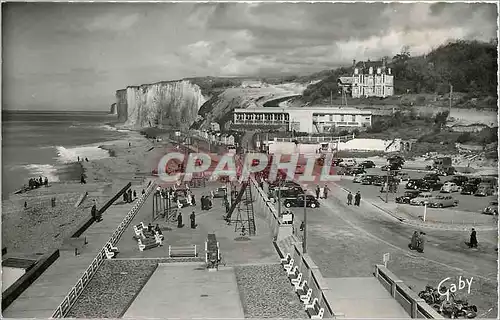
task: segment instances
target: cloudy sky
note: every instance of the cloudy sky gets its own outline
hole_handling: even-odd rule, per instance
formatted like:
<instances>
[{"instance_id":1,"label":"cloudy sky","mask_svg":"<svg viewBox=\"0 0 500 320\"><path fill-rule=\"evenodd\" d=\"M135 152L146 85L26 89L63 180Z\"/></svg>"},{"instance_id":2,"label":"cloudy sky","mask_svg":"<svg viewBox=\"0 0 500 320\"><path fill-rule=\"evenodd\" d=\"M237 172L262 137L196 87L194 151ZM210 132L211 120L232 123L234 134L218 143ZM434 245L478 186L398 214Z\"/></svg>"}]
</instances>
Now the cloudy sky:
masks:
<instances>
[{"instance_id":1,"label":"cloudy sky","mask_svg":"<svg viewBox=\"0 0 500 320\"><path fill-rule=\"evenodd\" d=\"M438 3L378 4L358 3L348 4L332 3L298 4L268 3L254 4L136 3L132 4L91 3L11 3L2 5L3 71L3 109L21 109L106 110L113 101L115 90L131 85L196 76L234 76L238 75L305 74L352 63L352 60L375 59L387 55L392 56L408 44L413 55L424 53L450 39L475 39L488 41L497 35L497 7L493 4Z\"/></svg>"}]
</instances>

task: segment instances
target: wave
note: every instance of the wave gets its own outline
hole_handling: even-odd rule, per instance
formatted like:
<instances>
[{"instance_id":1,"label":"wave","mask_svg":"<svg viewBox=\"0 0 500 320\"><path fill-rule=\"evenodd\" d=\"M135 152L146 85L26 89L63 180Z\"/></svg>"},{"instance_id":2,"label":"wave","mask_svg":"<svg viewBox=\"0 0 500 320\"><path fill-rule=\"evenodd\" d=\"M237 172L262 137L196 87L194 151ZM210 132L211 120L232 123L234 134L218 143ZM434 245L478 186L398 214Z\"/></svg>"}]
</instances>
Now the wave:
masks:
<instances>
[{"instance_id":1,"label":"wave","mask_svg":"<svg viewBox=\"0 0 500 320\"><path fill-rule=\"evenodd\" d=\"M103 159L111 157L107 150L101 149L99 146L91 145L89 146L81 146L69 148L66 148L62 146L56 146L58 156L57 161L64 163L69 163L78 161L78 156L82 160L88 157L89 161Z\"/></svg>"},{"instance_id":2,"label":"wave","mask_svg":"<svg viewBox=\"0 0 500 320\"><path fill-rule=\"evenodd\" d=\"M23 168L27 169L33 176L34 177L40 177L38 176L46 177L51 182L55 182L59 181L59 178L57 174L57 169L55 166L47 164L27 164L29 165L24 165Z\"/></svg>"}]
</instances>

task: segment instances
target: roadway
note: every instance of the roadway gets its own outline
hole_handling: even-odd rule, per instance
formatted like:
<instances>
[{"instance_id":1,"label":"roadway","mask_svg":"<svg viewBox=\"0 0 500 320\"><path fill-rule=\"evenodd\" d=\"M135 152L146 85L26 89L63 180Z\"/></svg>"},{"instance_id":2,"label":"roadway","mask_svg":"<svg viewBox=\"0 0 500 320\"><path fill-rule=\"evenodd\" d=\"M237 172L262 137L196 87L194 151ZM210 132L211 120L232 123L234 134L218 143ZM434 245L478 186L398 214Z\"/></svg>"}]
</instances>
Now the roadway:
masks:
<instances>
[{"instance_id":1,"label":"roadway","mask_svg":"<svg viewBox=\"0 0 500 320\"><path fill-rule=\"evenodd\" d=\"M407 249L414 229L402 223L364 201L357 207L346 205L346 193L338 185L330 184L329 200L320 200L322 207L315 209L308 209L308 236L307 241L310 255L319 267L324 277L365 277L373 275L373 265L382 262L383 253L391 253L391 259L387 266L417 293L427 285L437 287L439 282L448 277L474 277L471 294L466 297L479 308L479 314L493 308L489 316L496 314L497 296L497 253L495 252L497 235L496 231L478 233L479 249L468 249L464 242L468 240L469 231L447 231L425 230L427 240L424 254L420 254ZM303 219L303 208L294 208L297 224Z\"/></svg>"},{"instance_id":2,"label":"roadway","mask_svg":"<svg viewBox=\"0 0 500 320\"><path fill-rule=\"evenodd\" d=\"M452 193L443 195L450 195L459 201L459 204L453 209L470 212L479 213L492 201L497 199L497 196L478 197L471 195L462 195L458 192L454 192ZM353 183L351 179L344 179L339 184L350 190L359 190L364 197L373 198L381 196L385 198L385 193L380 193L380 186L362 185L359 183ZM393 201L398 196L403 195L406 190L405 188L406 182L402 182L399 186L396 194L389 193L389 201ZM402 170L402 172L408 173L410 179L416 179L423 178L427 172L420 172L412 170ZM379 168L366 169L367 174L386 176L387 172L383 171ZM451 180L452 176L448 176L439 178L442 183ZM439 194L439 190L431 192L435 195Z\"/></svg>"}]
</instances>

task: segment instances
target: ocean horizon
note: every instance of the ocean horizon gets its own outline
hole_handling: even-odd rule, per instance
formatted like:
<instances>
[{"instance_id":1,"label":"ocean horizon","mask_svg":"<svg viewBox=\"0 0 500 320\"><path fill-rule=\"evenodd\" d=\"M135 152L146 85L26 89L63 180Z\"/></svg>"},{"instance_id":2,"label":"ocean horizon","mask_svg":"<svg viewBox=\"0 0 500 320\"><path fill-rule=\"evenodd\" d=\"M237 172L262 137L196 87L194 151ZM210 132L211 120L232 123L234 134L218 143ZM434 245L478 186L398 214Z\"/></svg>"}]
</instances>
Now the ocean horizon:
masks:
<instances>
[{"instance_id":1,"label":"ocean horizon","mask_svg":"<svg viewBox=\"0 0 500 320\"><path fill-rule=\"evenodd\" d=\"M2 110L2 199L8 198L10 194L29 182L29 178L42 176L48 178L50 182L78 180L81 169L74 164L80 159L88 158L89 161L110 157L109 152L100 148L99 145L107 141L126 138L127 130L118 130L110 124L116 121L116 116L102 111L61 111L45 110L41 111L23 110Z\"/></svg>"}]
</instances>

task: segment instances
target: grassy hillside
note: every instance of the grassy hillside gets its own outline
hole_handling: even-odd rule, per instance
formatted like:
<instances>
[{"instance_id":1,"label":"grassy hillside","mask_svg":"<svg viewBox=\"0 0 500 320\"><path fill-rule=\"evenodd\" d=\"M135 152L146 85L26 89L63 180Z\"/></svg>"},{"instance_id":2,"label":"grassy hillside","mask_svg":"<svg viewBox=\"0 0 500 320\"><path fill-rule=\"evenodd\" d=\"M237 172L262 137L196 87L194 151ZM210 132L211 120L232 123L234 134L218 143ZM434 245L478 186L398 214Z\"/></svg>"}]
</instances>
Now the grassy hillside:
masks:
<instances>
[{"instance_id":1,"label":"grassy hillside","mask_svg":"<svg viewBox=\"0 0 500 320\"><path fill-rule=\"evenodd\" d=\"M464 99L457 101L458 106L471 107L477 104L477 98L484 100L483 107L495 107L497 98L497 44L493 42L487 43L475 41L454 41L441 46L422 56L412 57L409 51L405 50L388 60L387 66L392 68L395 79L395 94L435 94L440 95L449 93L451 83L454 92L460 92L465 94ZM340 96L337 80L339 76L346 76L353 73L353 66L323 71L320 75L327 76L321 81L308 87L304 93L303 101L315 103L330 99L330 92L336 98ZM381 61L373 62L367 61L365 65L381 65ZM356 67L360 67L364 64L359 62ZM466 103L472 101L472 105Z\"/></svg>"}]
</instances>

